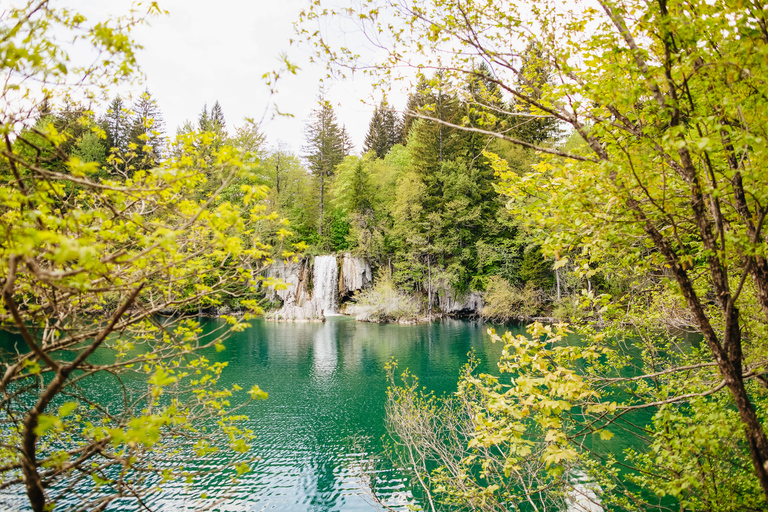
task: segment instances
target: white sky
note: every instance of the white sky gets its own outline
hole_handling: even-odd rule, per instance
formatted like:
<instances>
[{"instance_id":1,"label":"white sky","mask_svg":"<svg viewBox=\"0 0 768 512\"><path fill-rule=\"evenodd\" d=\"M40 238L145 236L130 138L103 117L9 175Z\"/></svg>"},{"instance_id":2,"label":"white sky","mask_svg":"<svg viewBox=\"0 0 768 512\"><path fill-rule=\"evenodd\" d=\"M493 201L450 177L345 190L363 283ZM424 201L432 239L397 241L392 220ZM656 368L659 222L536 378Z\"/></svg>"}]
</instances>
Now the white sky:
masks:
<instances>
[{"instance_id":1,"label":"white sky","mask_svg":"<svg viewBox=\"0 0 768 512\"><path fill-rule=\"evenodd\" d=\"M174 135L177 127L187 119L195 121L205 102L210 108L216 100L220 102L229 128L242 124L246 117L260 120L266 114L262 127L271 146L282 140L299 154L304 143L303 127L316 103L320 79L326 74L321 64L309 64L307 50L289 44L294 35L292 24L310 0L219 0L215 2L196 0L159 0L160 7L169 11L169 15L153 19L150 26L134 30L135 39L145 47L139 55L139 63L146 77L144 84L157 100L164 117L168 134ZM372 91L365 79L352 82L326 81L326 96L334 107L340 124L345 124L355 146L355 152L360 152L376 99L371 98ZM125 14L133 3L129 0L70 0L68 4L84 13L93 22L107 13L114 15ZM285 75L277 85L278 94L270 99L269 90L261 76L280 67L279 57L283 53L302 68L297 75ZM273 119L270 101L274 101L282 112L292 113L294 117ZM405 107L405 94L391 95L389 100L398 111Z\"/></svg>"}]
</instances>

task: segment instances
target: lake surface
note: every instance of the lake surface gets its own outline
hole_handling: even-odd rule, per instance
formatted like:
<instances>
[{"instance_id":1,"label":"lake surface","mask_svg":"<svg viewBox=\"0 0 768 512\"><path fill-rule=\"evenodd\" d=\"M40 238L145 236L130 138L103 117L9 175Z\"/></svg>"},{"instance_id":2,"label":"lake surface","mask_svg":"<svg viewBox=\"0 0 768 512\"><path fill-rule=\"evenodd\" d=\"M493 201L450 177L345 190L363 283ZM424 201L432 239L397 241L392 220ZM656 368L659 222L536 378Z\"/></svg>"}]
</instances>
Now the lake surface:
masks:
<instances>
[{"instance_id":1,"label":"lake surface","mask_svg":"<svg viewBox=\"0 0 768 512\"><path fill-rule=\"evenodd\" d=\"M408 368L426 388L441 393L455 391L460 370L473 349L481 362L480 371L494 372L503 346L491 342L483 323L453 320L420 325L372 324L356 322L348 317L330 317L326 323L276 323L254 320L250 329L232 335L224 352L211 351L205 355L213 361L229 361L222 384L237 382L246 390L255 383L270 394L268 400L252 402L245 411L257 438L248 456L257 455L261 460L232 487L222 475L213 474L206 480L197 480L194 485L204 487L210 498L230 496L216 511L333 511L358 512L379 510L368 495L361 477L361 462L374 459L382 465L380 494L388 503L404 510L407 503L416 503L401 475L384 460L379 460L384 436L384 409L386 394L385 364L395 357L401 370ZM191 493L185 484L175 483L164 486L164 491L149 496L147 503L151 508L164 511L194 510L202 504L190 501ZM6 496L0 504L20 511L19 500ZM128 502L116 503L107 510L137 510ZM11 338L0 333L3 348L12 349ZM212 320L204 323L207 330L220 324ZM109 389L94 391L108 398ZM523 327L511 327L516 333L524 331Z\"/></svg>"}]
</instances>

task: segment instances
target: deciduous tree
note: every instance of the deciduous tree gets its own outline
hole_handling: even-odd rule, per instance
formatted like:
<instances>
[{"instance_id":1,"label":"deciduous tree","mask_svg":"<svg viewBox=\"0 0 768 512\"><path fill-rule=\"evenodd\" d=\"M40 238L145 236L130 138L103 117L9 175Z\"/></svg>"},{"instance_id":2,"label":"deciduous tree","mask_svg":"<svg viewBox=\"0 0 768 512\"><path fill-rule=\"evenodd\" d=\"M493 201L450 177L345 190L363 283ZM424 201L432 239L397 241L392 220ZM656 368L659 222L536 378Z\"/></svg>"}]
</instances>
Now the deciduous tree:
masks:
<instances>
[{"instance_id":1,"label":"deciduous tree","mask_svg":"<svg viewBox=\"0 0 768 512\"><path fill-rule=\"evenodd\" d=\"M661 426L670 409L694 415L700 402L722 401L737 411L743 435L742 449L752 462L752 480L762 488L761 509L768 496L768 447L762 396L755 384L768 360L765 343L768 318L768 263L763 221L768 213L768 190L761 165L768 147L765 86L768 71L764 57L768 41L765 5L758 2L601 0L570 5L548 1L483 3L442 0L414 3L383 0L364 3L351 14L370 36L385 41L386 58L373 66L355 51L329 51L333 65L355 67L361 62L383 73L405 66L438 69L455 80L478 74L474 59L486 61L493 81L518 109L518 117L553 119L577 133L583 144L569 151L527 138L430 116L447 127L488 134L540 152L542 163L523 175L509 171L500 158L494 165L506 182L503 190L520 204L520 212L540 235L544 250L564 263L569 257L585 275L594 275L596 265L616 275L651 275L654 288L626 297L615 313L636 307L644 313L635 317L651 323L652 298L662 295L684 306L690 322L703 337L706 351L665 351L661 341L641 344L648 358L640 363L644 373L632 378L636 395L645 403L625 406L650 408ZM673 445L654 444L668 456L687 465L691 455ZM665 469L662 475L644 480L645 490L663 494L659 482L675 473ZM647 425L654 439L663 439L668 431ZM555 80L540 80L536 69L550 69ZM304 15L314 16L327 7L322 2ZM755 495L744 496L744 506L755 504ZM694 487L703 490L708 480L699 478ZM686 508L686 492L676 494ZM707 493L693 491L698 499Z\"/></svg>"},{"instance_id":2,"label":"deciduous tree","mask_svg":"<svg viewBox=\"0 0 768 512\"><path fill-rule=\"evenodd\" d=\"M182 312L199 304L215 307L225 294L248 292L271 251L249 232L247 222L263 220L262 210L254 204L265 195L265 187L243 185L241 205L195 197L194 190L206 182L212 164L221 179L219 190L244 174L237 150L225 146L215 153L215 164L200 158L189 137L179 140L180 158L170 158L159 168L135 171L129 180L99 177L99 165L82 152L73 156L64 148L81 146L86 137L75 138L44 117L34 123L41 95L52 100L84 90L91 101L106 100L109 86L129 78L136 71L135 46L129 31L145 18L137 11L121 18L88 23L82 14L38 0L17 8L8 6L0 16L0 70L3 74L2 148L0 159L0 326L13 332L26 349L3 355L0 385L0 421L3 441L0 450L0 488L5 492L26 492L32 511L49 510L76 491L77 497L71 508L79 510L106 510L115 499L140 498L161 482L181 478L195 479L196 464L222 448L244 453L251 434L237 426L240 418L228 402L242 388L217 386L224 364L212 364L195 350L221 345L227 329L204 337L197 322L183 316L172 319L159 317L159 313ZM117 407L105 407L93 393L94 383L106 380L121 398ZM70 60L72 39L89 44L87 64ZM245 460L221 467L235 475L247 470ZM256 385L250 389L250 398L267 398ZM229 317L230 328L243 329L243 320ZM242 307L258 312L258 303L242 300ZM153 3L148 14L159 11Z\"/></svg>"}]
</instances>

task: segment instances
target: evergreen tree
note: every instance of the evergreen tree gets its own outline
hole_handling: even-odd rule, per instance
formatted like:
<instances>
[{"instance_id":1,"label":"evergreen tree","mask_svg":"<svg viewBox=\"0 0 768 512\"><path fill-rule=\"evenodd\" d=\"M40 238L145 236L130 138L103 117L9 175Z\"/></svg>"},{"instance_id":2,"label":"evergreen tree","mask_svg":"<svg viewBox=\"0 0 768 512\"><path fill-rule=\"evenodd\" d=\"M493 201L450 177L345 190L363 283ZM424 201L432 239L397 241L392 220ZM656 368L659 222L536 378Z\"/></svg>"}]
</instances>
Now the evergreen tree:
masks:
<instances>
[{"instance_id":1,"label":"evergreen tree","mask_svg":"<svg viewBox=\"0 0 768 512\"><path fill-rule=\"evenodd\" d=\"M226 128L226 122L223 113L222 108L218 100L214 104L211 110L210 117L211 131L224 135L227 133Z\"/></svg>"},{"instance_id":2,"label":"evergreen tree","mask_svg":"<svg viewBox=\"0 0 768 512\"><path fill-rule=\"evenodd\" d=\"M50 99L47 95L43 100L37 107L37 114L35 120L38 121L46 117L53 115L53 110Z\"/></svg>"},{"instance_id":3,"label":"evergreen tree","mask_svg":"<svg viewBox=\"0 0 768 512\"><path fill-rule=\"evenodd\" d=\"M162 156L163 148L165 144L165 127L161 112L157 103L149 91L145 90L134 105L130 121L129 144L135 144L136 148L131 150L136 153L132 161L132 166L136 169L149 169L157 166Z\"/></svg>"},{"instance_id":4,"label":"evergreen tree","mask_svg":"<svg viewBox=\"0 0 768 512\"><path fill-rule=\"evenodd\" d=\"M437 73L429 83L423 81L410 99L411 105L419 105L420 112L433 119L411 119L407 148L411 158L411 172L399 180L393 215L392 243L397 252L395 281L409 288L422 290L430 297L434 297L435 282L449 282L458 289L483 289L488 272L496 270L495 260L491 264L485 253L481 259L477 250L492 251L513 234L500 225L497 219L501 204L493 187L494 172L482 152L492 139L488 137L463 131L444 124L461 125L467 122L480 127L497 121L497 110L503 110L502 99L487 70L481 67L475 77L463 89L464 101L454 94L442 75Z\"/></svg>"},{"instance_id":5,"label":"evergreen tree","mask_svg":"<svg viewBox=\"0 0 768 512\"><path fill-rule=\"evenodd\" d=\"M257 124L250 122L242 126L236 127L234 135L230 139L231 145L242 152L241 161L246 164L257 164L259 160L259 156L263 152L266 135L259 131Z\"/></svg>"},{"instance_id":6,"label":"evergreen tree","mask_svg":"<svg viewBox=\"0 0 768 512\"><path fill-rule=\"evenodd\" d=\"M498 84L493 80L490 68L483 61L467 79L466 87L465 114L466 123L470 126L490 131L499 131L503 129L507 119L505 107ZM493 137L473 132L467 132L465 136L467 141L467 156L471 165L476 165L480 159L481 154ZM490 169L486 159L480 160Z\"/></svg>"},{"instance_id":7,"label":"evergreen tree","mask_svg":"<svg viewBox=\"0 0 768 512\"><path fill-rule=\"evenodd\" d=\"M444 205L444 178L441 171L445 165L462 156L463 136L438 121L444 121L459 125L461 118L460 104L456 96L447 93L442 74L437 73L429 82L423 79L409 100L409 112L418 112L437 120L431 121L410 116L406 120L406 125L410 122L407 148L411 156L412 170L398 181L398 195L393 211L393 226L394 244L397 248L396 261L397 271L393 277L397 283L413 290L421 290L426 293L430 310L434 291L434 280L437 262L445 269L445 254L449 251L443 239L448 228L443 219L442 209Z\"/></svg>"},{"instance_id":8,"label":"evergreen tree","mask_svg":"<svg viewBox=\"0 0 768 512\"><path fill-rule=\"evenodd\" d=\"M76 102L73 102L70 98L66 98L63 107L53 114L52 120L57 131L65 135L65 140L60 143L58 147L64 154L71 155L76 149L77 145L85 133L89 133L94 122L93 115L90 109Z\"/></svg>"},{"instance_id":9,"label":"evergreen tree","mask_svg":"<svg viewBox=\"0 0 768 512\"><path fill-rule=\"evenodd\" d=\"M198 117L198 131L203 132L211 131L212 124L208 112L207 107L207 103L205 103L201 112Z\"/></svg>"},{"instance_id":10,"label":"evergreen tree","mask_svg":"<svg viewBox=\"0 0 768 512\"><path fill-rule=\"evenodd\" d=\"M130 117L126 106L121 97L117 94L110 104L106 113L101 120L101 125L106 135L107 155L123 155L126 153L130 136Z\"/></svg>"},{"instance_id":11,"label":"evergreen tree","mask_svg":"<svg viewBox=\"0 0 768 512\"><path fill-rule=\"evenodd\" d=\"M383 122L381 112L378 105L374 110L373 114L369 123L369 127L364 140L363 153L367 153L371 151L375 152L377 158L382 158L386 154L383 150L383 144L381 144L381 137L383 129Z\"/></svg>"},{"instance_id":12,"label":"evergreen tree","mask_svg":"<svg viewBox=\"0 0 768 512\"><path fill-rule=\"evenodd\" d=\"M348 132L346 129L345 125L342 125L341 131L342 149L343 156L345 157L350 155L354 149L354 145L352 142Z\"/></svg>"},{"instance_id":13,"label":"evergreen tree","mask_svg":"<svg viewBox=\"0 0 768 512\"><path fill-rule=\"evenodd\" d=\"M355 214L366 215L372 212L376 195L371 174L367 167L369 163L367 159L349 155L337 168L337 173L333 185L334 198L333 204L347 214Z\"/></svg>"},{"instance_id":14,"label":"evergreen tree","mask_svg":"<svg viewBox=\"0 0 768 512\"><path fill-rule=\"evenodd\" d=\"M401 127L399 117L393 108L386 104L383 100L375 109L370 122L368 131L366 135L363 149L366 154L369 151L374 151L377 158L383 158L395 144L399 144L402 139Z\"/></svg>"},{"instance_id":15,"label":"evergreen tree","mask_svg":"<svg viewBox=\"0 0 768 512\"><path fill-rule=\"evenodd\" d=\"M106 149L101 140L97 135L92 132L86 132L77 143L73 151L73 155L78 157L84 162L96 162L102 165L106 162Z\"/></svg>"},{"instance_id":16,"label":"evergreen tree","mask_svg":"<svg viewBox=\"0 0 768 512\"><path fill-rule=\"evenodd\" d=\"M347 143L345 141L344 132L339 127L332 107L321 92L319 98L319 107L312 112L310 120L306 126L305 133L307 144L303 147L310 172L315 176L320 193L319 204L319 215L318 230L322 236L323 218L325 206L325 191L329 180L333 175L335 167L343 160Z\"/></svg>"},{"instance_id":17,"label":"evergreen tree","mask_svg":"<svg viewBox=\"0 0 768 512\"><path fill-rule=\"evenodd\" d=\"M518 139L535 144L559 138L562 132L558 120L531 106L529 102L519 104L513 104L511 109L523 115L513 116L513 132ZM532 44L525 49L517 79L517 87L534 101L540 99L554 84L554 77L551 70L542 56L542 49Z\"/></svg>"},{"instance_id":18,"label":"evergreen tree","mask_svg":"<svg viewBox=\"0 0 768 512\"><path fill-rule=\"evenodd\" d=\"M35 159L36 165L68 174L70 172L68 162L70 157L74 156L85 162L104 163L105 143L96 135L97 123L91 110L87 107L66 98L61 109L56 109L49 99L45 98L35 109L32 114L35 120L34 129L23 131L23 136L12 143L14 148L19 145L25 147L22 152ZM58 138L54 145L42 133L48 130L49 125L53 125Z\"/></svg>"},{"instance_id":19,"label":"evergreen tree","mask_svg":"<svg viewBox=\"0 0 768 512\"><path fill-rule=\"evenodd\" d=\"M431 81L432 88L421 91L422 112L435 120L417 119L410 129L408 147L413 157L414 168L419 173L428 189L428 195L425 199L427 211L434 211L434 198L441 195L440 182L437 178L442 162L464 156L466 132L444 125L441 120L458 126L462 121L461 105L457 96L448 92L443 75L438 72Z\"/></svg>"},{"instance_id":20,"label":"evergreen tree","mask_svg":"<svg viewBox=\"0 0 768 512\"><path fill-rule=\"evenodd\" d=\"M393 107L387 104L382 104L383 120L383 130L386 135L386 143L387 149L385 155L394 145L402 143L403 139L402 127L402 122L400 116Z\"/></svg>"},{"instance_id":21,"label":"evergreen tree","mask_svg":"<svg viewBox=\"0 0 768 512\"><path fill-rule=\"evenodd\" d=\"M209 112L207 109L207 104L205 104L201 113L198 117L198 128L200 132L207 132L213 134L213 139L209 146L205 148L201 148L204 153L217 150L221 147L228 138L228 134L226 130L226 123L220 103L217 100Z\"/></svg>"},{"instance_id":22,"label":"evergreen tree","mask_svg":"<svg viewBox=\"0 0 768 512\"><path fill-rule=\"evenodd\" d=\"M418 118L412 114L419 113L424 106L428 103L428 94L429 84L424 76L420 75L419 83L417 84L415 92L409 95L403 119L401 131L401 144L407 144L411 129L414 123Z\"/></svg>"}]
</instances>

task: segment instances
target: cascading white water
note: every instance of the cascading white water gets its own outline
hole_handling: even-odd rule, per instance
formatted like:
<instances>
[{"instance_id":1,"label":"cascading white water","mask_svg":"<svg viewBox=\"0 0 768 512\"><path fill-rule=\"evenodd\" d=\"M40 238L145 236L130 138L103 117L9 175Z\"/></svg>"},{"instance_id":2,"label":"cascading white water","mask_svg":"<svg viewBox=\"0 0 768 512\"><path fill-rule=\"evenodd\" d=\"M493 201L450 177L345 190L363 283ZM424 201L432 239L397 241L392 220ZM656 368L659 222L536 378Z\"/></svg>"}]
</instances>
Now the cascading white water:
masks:
<instances>
[{"instance_id":1,"label":"cascading white water","mask_svg":"<svg viewBox=\"0 0 768 512\"><path fill-rule=\"evenodd\" d=\"M314 262L312 301L317 312L327 316L337 315L338 270L336 257L332 255L316 256Z\"/></svg>"}]
</instances>

